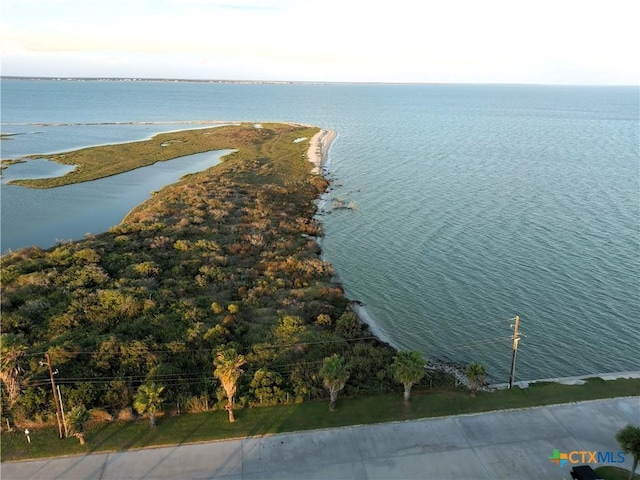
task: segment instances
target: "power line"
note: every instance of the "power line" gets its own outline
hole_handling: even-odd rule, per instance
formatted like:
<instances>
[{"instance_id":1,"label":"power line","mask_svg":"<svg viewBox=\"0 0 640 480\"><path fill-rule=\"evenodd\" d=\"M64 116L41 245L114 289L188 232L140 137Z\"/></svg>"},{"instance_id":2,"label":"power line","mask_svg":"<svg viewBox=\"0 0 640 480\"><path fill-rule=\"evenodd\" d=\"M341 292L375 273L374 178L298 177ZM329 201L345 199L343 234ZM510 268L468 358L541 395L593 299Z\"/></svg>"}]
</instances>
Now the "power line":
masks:
<instances>
[{"instance_id":1,"label":"power line","mask_svg":"<svg viewBox=\"0 0 640 480\"><path fill-rule=\"evenodd\" d=\"M99 384L106 384L120 380L132 382L143 382L149 377L158 379L169 386L201 384L206 379L213 378L212 368L205 371L197 372L175 372L154 374L149 371L145 374L66 377L58 377L58 383L65 385L75 385L84 383ZM262 349L292 348L301 346L331 344L348 343L366 340L381 340L377 337L372 335L350 339L322 340L323 341L274 344L257 344L252 347ZM323 360L301 362L260 366L256 365L245 372L251 376L260 369L265 368L270 371L284 376L293 372L298 368L321 364ZM182 349L167 349L145 350L141 355L163 355L176 356L191 353L213 353L216 348ZM452 351L513 340L517 335L512 336L498 337L484 339L446 347L448 351ZM114 352L94 350L64 352L71 356L86 355L114 354ZM29 383L33 386L42 386L46 384L46 380L36 380ZM120 353L122 347L131 345L124 343L117 346L115 353ZM482 323L503 323L504 319ZM33 356L43 353L31 353L26 356Z\"/></svg>"},{"instance_id":2,"label":"power line","mask_svg":"<svg viewBox=\"0 0 640 480\"><path fill-rule=\"evenodd\" d=\"M180 384L176 382L183 382L186 384L196 384L201 382L208 378L213 378L213 367L205 371L182 374L181 373L155 374L126 375L85 377L66 377L58 378L58 384L71 385L83 383L102 384L107 384L116 381L132 381L130 382L144 381L150 376L154 378L160 377L164 383L170 382L174 384ZM265 369L271 372L281 374L291 373L295 371L296 367L322 364L324 360L318 360L316 361L302 362L271 366ZM45 385L47 381L43 379L30 382L30 386L41 386ZM254 374L265 367L256 366L249 369L244 373L250 374Z\"/></svg>"},{"instance_id":3,"label":"power line","mask_svg":"<svg viewBox=\"0 0 640 480\"><path fill-rule=\"evenodd\" d=\"M286 344L267 344L265 343L255 344L251 347L268 348L286 348L310 345L314 345L356 342L366 340L377 340L381 342L383 341L375 336L367 336L348 339L343 339L316 341L309 342L304 341ZM202 348L200 349L186 349L176 350L168 349L146 350L142 353L147 354L161 354L166 353L178 355L186 353L205 352L210 353L215 351L215 348ZM62 354L71 355L80 355L111 354L116 352L93 350L76 351L70 350L65 350ZM44 351L24 354L24 356L40 356L48 353ZM119 351L121 347L127 347L131 345L127 343L117 344L115 350Z\"/></svg>"}]
</instances>

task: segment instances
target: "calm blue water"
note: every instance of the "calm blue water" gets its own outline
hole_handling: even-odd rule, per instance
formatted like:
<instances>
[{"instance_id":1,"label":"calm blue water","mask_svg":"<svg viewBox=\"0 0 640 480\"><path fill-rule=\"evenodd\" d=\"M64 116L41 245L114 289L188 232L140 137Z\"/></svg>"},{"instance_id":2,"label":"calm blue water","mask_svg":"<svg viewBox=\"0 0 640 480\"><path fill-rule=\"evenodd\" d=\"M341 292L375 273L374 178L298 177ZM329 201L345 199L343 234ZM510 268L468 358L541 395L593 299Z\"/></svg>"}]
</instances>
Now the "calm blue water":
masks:
<instances>
[{"instance_id":1,"label":"calm blue water","mask_svg":"<svg viewBox=\"0 0 640 480\"><path fill-rule=\"evenodd\" d=\"M511 357L510 318L520 314L522 339L518 353L517 380L640 369L638 321L640 309L640 167L638 146L639 98L637 87L585 87L422 85L225 85L198 83L154 83L2 81L2 132L22 133L2 142L2 158L143 138L177 126L159 122L224 121L295 121L337 130L339 135L330 152L330 173L336 184L329 197L357 203L356 210L327 210L321 214L325 229L324 252L341 276L348 296L363 301L377 332L397 346L421 350L424 355L485 363L494 380L507 380ZM53 204L54 192L2 187L3 249L6 232L35 232L45 246L58 237L56 224L77 222L67 208L53 208L44 215L34 214ZM77 201L78 210L94 211L110 191L95 184L90 189L97 202L84 208L85 199ZM11 203L18 189L25 200ZM17 222L28 217L28 227ZM120 122L125 125L92 125Z\"/></svg>"},{"instance_id":2,"label":"calm blue water","mask_svg":"<svg viewBox=\"0 0 640 480\"><path fill-rule=\"evenodd\" d=\"M147 167L93 181L50 189L30 189L4 183L16 178L31 178L48 177L64 173L74 168L41 159L15 165L8 168L2 179L2 250L35 244L49 246L57 242L82 238L86 233L96 234L120 223L132 208L150 198L153 191L159 190L164 186L178 181L182 176L205 170L220 163L221 157L234 150L221 150L180 157L170 161L160 162Z\"/></svg>"}]
</instances>

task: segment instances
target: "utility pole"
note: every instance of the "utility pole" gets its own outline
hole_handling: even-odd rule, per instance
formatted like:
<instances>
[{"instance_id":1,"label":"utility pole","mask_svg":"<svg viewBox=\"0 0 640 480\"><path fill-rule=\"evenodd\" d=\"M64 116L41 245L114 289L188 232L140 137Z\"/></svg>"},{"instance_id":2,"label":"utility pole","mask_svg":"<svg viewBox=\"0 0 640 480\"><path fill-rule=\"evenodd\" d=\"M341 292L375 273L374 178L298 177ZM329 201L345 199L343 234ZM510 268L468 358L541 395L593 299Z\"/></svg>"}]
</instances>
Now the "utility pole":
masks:
<instances>
[{"instance_id":1,"label":"utility pole","mask_svg":"<svg viewBox=\"0 0 640 480\"><path fill-rule=\"evenodd\" d=\"M66 422L64 409L62 397L59 384L57 385L58 396L59 398L61 410L63 425L64 425L65 437L66 438L69 436L67 424Z\"/></svg>"},{"instance_id":2,"label":"utility pole","mask_svg":"<svg viewBox=\"0 0 640 480\"><path fill-rule=\"evenodd\" d=\"M48 366L54 399L55 404L56 408L56 416L58 424L59 432L59 438L63 439L63 427L61 417L61 411L59 398L54 379L54 373L52 368L51 361L49 354L45 352L46 365Z\"/></svg>"},{"instance_id":3,"label":"utility pole","mask_svg":"<svg viewBox=\"0 0 640 480\"><path fill-rule=\"evenodd\" d=\"M509 389L512 388L515 376L515 370L516 356L518 347L518 343L520 339L519 332L519 320L520 320L519 316L515 316L515 324L513 325L514 329L512 351L511 374L510 372Z\"/></svg>"}]
</instances>

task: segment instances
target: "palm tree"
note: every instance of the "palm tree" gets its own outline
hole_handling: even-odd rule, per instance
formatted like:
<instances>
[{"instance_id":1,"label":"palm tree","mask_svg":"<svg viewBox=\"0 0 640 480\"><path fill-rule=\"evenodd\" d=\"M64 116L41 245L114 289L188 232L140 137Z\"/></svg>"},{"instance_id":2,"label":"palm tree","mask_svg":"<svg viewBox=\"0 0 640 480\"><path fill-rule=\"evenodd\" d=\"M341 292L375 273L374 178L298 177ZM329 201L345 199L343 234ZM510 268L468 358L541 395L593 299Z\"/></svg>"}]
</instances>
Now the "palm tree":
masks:
<instances>
[{"instance_id":1,"label":"palm tree","mask_svg":"<svg viewBox=\"0 0 640 480\"><path fill-rule=\"evenodd\" d=\"M329 390L330 396L330 403L329 405L330 411L335 411L335 405L337 398L338 392L343 389L350 375L345 359L337 354L333 354L332 356L324 359L322 367L320 371L320 375L323 379L324 386Z\"/></svg>"},{"instance_id":2,"label":"palm tree","mask_svg":"<svg viewBox=\"0 0 640 480\"><path fill-rule=\"evenodd\" d=\"M85 445L85 427L86 423L89 419L90 415L84 405L80 405L73 408L67 416L67 421L71 434L75 436L79 441L81 445Z\"/></svg>"},{"instance_id":3,"label":"palm tree","mask_svg":"<svg viewBox=\"0 0 640 480\"><path fill-rule=\"evenodd\" d=\"M625 454L631 454L633 457L633 463L629 477L629 480L633 480L635 472L639 462L640 456L640 427L633 425L627 425L627 426L618 431L616 435L616 439L620 445Z\"/></svg>"},{"instance_id":4,"label":"palm tree","mask_svg":"<svg viewBox=\"0 0 640 480\"><path fill-rule=\"evenodd\" d=\"M11 334L0 334L0 378L5 385L8 393L10 406L14 404L20 395L20 376L23 371L21 364L21 358L25 355L26 347L19 338Z\"/></svg>"},{"instance_id":5,"label":"palm tree","mask_svg":"<svg viewBox=\"0 0 640 480\"><path fill-rule=\"evenodd\" d=\"M141 414L148 412L150 420L150 427L156 427L156 413L161 407L162 403L164 400L161 395L165 387L157 385L154 383L148 383L142 385L139 387L135 396L133 405L137 411Z\"/></svg>"},{"instance_id":6,"label":"palm tree","mask_svg":"<svg viewBox=\"0 0 640 480\"><path fill-rule=\"evenodd\" d=\"M486 378L486 368L482 365L475 363L471 363L467 368L465 373L467 378L471 381L471 396L475 398L477 390L484 385Z\"/></svg>"},{"instance_id":7,"label":"palm tree","mask_svg":"<svg viewBox=\"0 0 640 480\"><path fill-rule=\"evenodd\" d=\"M404 385L404 401L408 403L410 396L412 386L423 378L425 374L425 362L420 353L416 351L399 351L395 357L391 368L395 379Z\"/></svg>"},{"instance_id":8,"label":"palm tree","mask_svg":"<svg viewBox=\"0 0 640 480\"><path fill-rule=\"evenodd\" d=\"M214 375L221 383L227 398L227 403L225 407L228 412L229 422L235 422L235 417L233 412L234 404L234 398L237 388L237 383L243 371L240 367L246 363L245 358L237 353L234 348L220 348L217 352L214 361L215 368Z\"/></svg>"}]
</instances>

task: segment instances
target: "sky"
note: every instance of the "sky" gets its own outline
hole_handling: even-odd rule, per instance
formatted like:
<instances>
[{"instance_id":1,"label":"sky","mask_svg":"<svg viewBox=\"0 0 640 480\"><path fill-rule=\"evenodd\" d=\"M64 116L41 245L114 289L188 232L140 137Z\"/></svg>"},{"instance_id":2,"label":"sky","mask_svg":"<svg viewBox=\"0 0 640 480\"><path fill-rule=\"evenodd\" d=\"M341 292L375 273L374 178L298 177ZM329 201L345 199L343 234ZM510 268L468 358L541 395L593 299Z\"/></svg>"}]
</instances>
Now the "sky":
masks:
<instances>
[{"instance_id":1,"label":"sky","mask_svg":"<svg viewBox=\"0 0 640 480\"><path fill-rule=\"evenodd\" d=\"M348 82L585 84L604 85L638 85L640 81L640 29L638 25L640 1L634 0L175 0L0 0L1 74L7 76L174 78L183 79Z\"/></svg>"}]
</instances>

